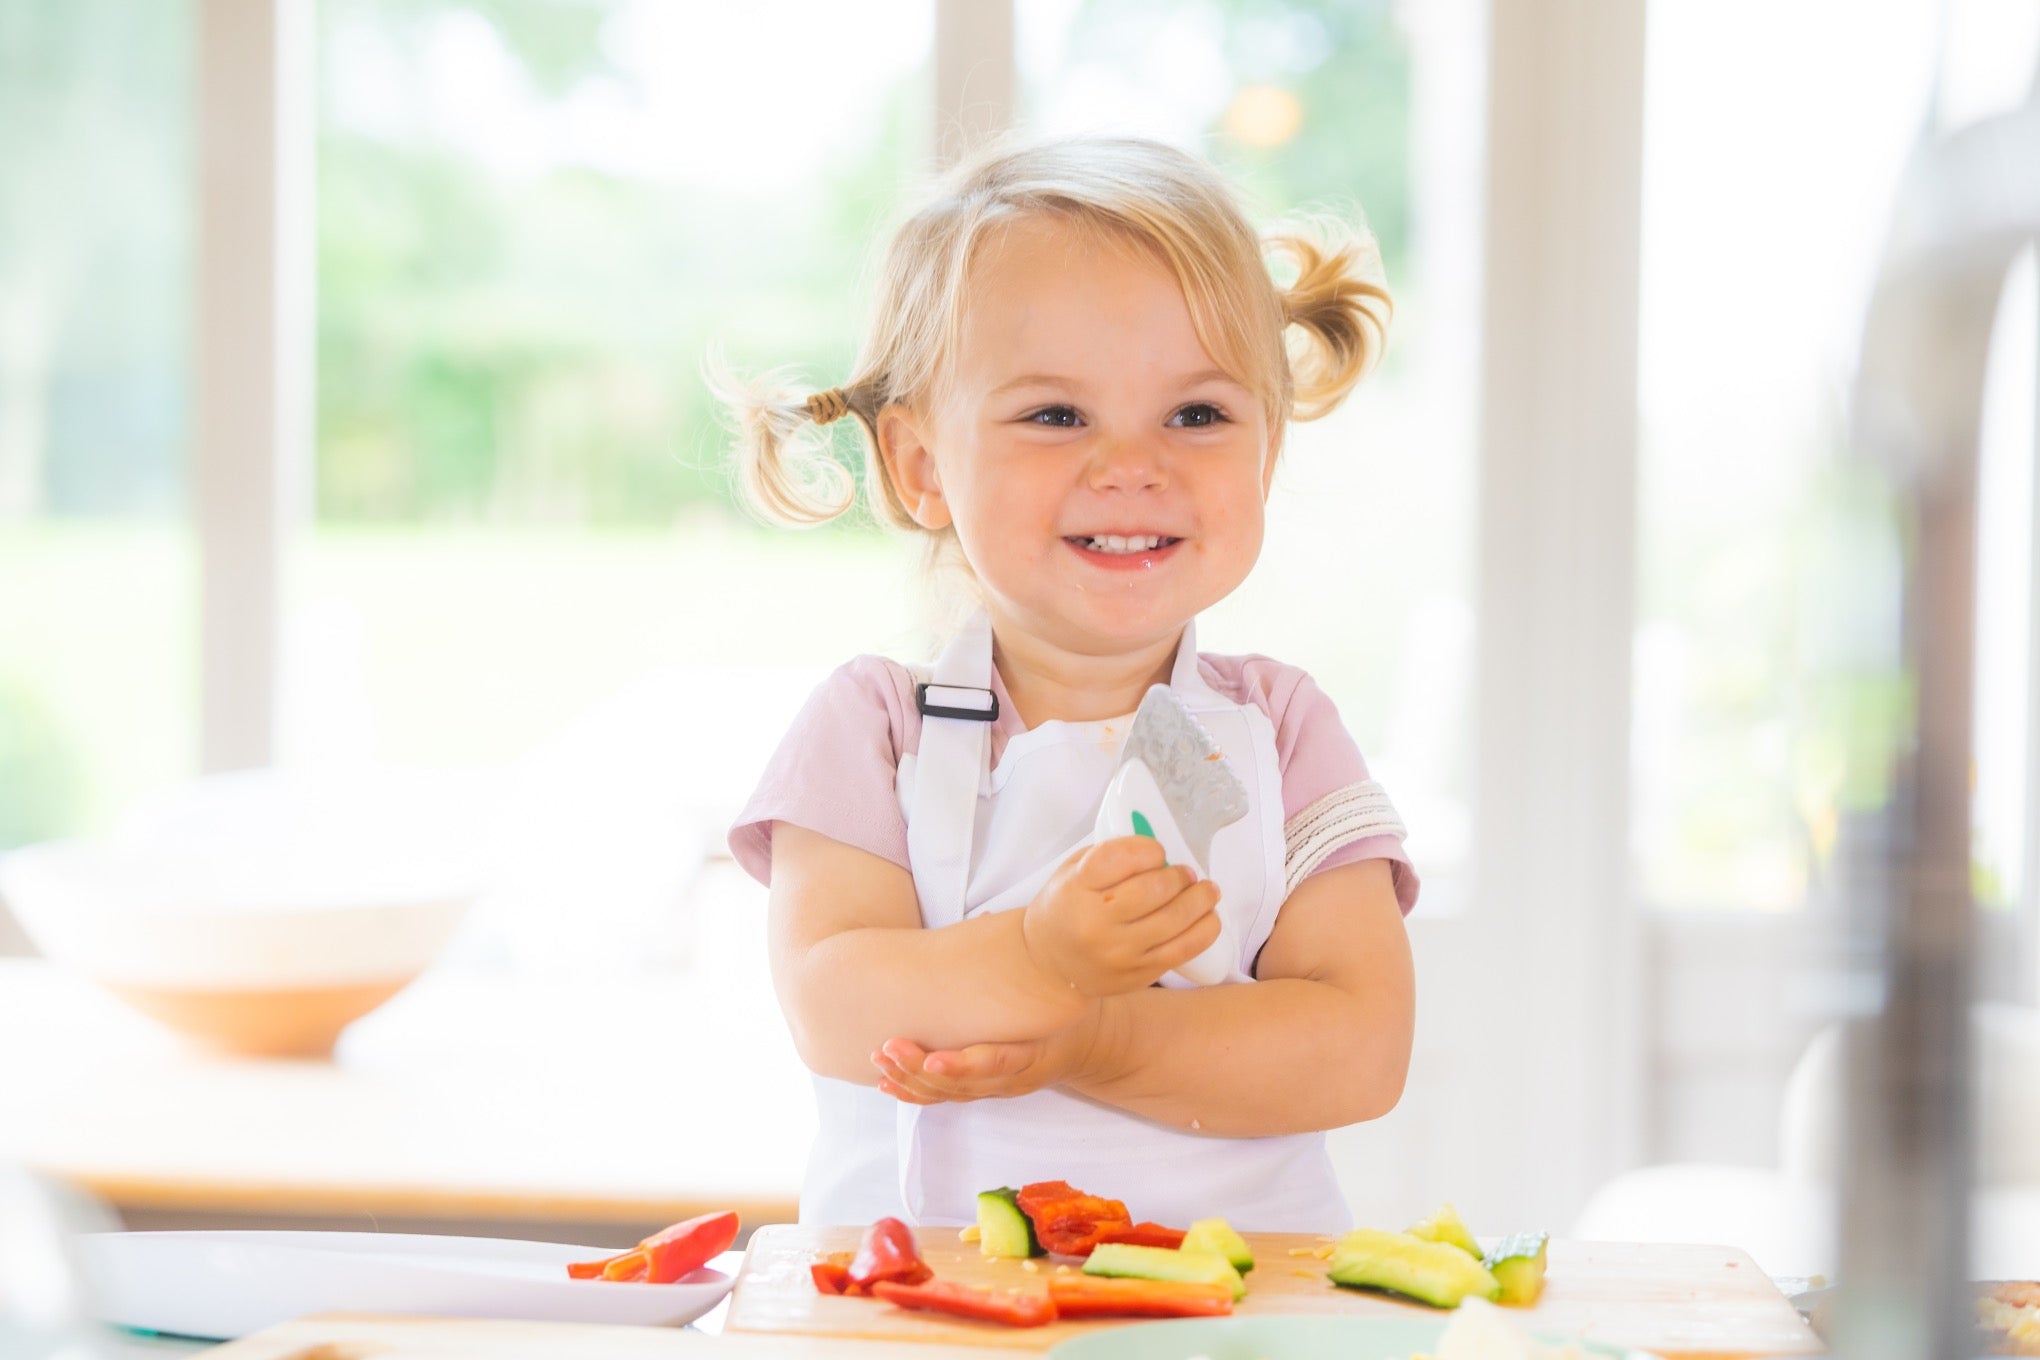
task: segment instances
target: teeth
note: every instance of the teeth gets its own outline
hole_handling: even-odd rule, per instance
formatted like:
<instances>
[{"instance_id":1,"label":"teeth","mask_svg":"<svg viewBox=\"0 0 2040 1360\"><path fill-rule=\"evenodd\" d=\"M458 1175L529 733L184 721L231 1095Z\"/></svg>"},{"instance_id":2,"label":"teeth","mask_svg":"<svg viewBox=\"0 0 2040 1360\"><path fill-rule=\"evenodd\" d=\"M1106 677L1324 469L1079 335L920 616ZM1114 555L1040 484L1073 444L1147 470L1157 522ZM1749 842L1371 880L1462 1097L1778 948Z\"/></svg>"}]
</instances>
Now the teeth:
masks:
<instances>
[{"instance_id":1,"label":"teeth","mask_svg":"<svg viewBox=\"0 0 2040 1360\"><path fill-rule=\"evenodd\" d=\"M1164 541L1163 536L1136 536L1102 535L1083 540L1091 550L1112 553L1125 553L1156 550Z\"/></svg>"}]
</instances>

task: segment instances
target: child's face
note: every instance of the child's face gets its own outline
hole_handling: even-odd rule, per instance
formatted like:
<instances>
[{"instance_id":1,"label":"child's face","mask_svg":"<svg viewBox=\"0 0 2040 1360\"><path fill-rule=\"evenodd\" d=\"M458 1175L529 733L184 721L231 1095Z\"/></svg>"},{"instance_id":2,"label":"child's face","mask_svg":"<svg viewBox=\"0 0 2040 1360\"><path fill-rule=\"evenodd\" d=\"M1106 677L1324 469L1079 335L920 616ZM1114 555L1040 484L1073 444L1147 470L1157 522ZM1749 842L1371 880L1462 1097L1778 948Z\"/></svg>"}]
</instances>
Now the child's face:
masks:
<instances>
[{"instance_id":1,"label":"child's face","mask_svg":"<svg viewBox=\"0 0 2040 1360\"><path fill-rule=\"evenodd\" d=\"M952 522L996 619L1066 650L1097 656L1163 640L1240 585L1258 556L1274 459L1273 434L1261 399L1221 371L1195 335L1184 295L1166 268L1143 252L1048 221L1018 222L975 264L959 351L938 405L924 417L900 414L880 426L896 485L919 522L933 529Z\"/></svg>"}]
</instances>

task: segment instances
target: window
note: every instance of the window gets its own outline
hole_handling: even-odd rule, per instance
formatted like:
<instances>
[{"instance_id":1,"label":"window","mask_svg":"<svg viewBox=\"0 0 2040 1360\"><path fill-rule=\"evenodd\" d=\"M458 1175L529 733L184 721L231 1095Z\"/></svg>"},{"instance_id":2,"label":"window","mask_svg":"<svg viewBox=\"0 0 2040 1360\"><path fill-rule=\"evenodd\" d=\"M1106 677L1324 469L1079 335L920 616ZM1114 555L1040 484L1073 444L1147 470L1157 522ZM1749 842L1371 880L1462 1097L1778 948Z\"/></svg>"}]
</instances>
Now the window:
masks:
<instances>
[{"instance_id":1,"label":"window","mask_svg":"<svg viewBox=\"0 0 2040 1360\"><path fill-rule=\"evenodd\" d=\"M141 791L191 771L196 763L196 556L186 511L186 421L192 205L190 16L186 4L83 0L78 4L13 6L0 29L0 848L88 829Z\"/></svg>"},{"instance_id":2,"label":"window","mask_svg":"<svg viewBox=\"0 0 2040 1360\"><path fill-rule=\"evenodd\" d=\"M900 548L868 530L826 530L803 538L756 529L736 508L722 459L724 438L698 366L713 341L747 371L786 364L824 385L847 370L856 338L866 246L927 160L931 8L922 0L856 8L792 2L717 8L622 0L575 4L326 1L320 6L318 519L290 605L292 656L286 758L462 762L513 757L650 668L742 655L763 666L817 667L884 643L903 627Z\"/></svg>"},{"instance_id":3,"label":"window","mask_svg":"<svg viewBox=\"0 0 2040 1360\"><path fill-rule=\"evenodd\" d=\"M1777 911L1796 908L1833 837L1839 786L1837 712L1811 686L1801 644L1828 600L1811 569L1823 504L1833 504L1854 352L1897 177L1928 116L1948 126L2009 108L2023 96L2033 47L2032 23L2004 6L1914 3L1886 8L1869 24L1852 5L1699 5L1662 0L1650 8L1640 363L1641 452L1633 731L1634 843L1643 895L1655 906ZM2024 821L2027 570L2031 440L2001 413L2032 409L2030 283L2014 287L2004 338L2024 338L2026 362L1999 363L1986 453L1979 610L1978 885L1987 901L2017 894ZM1828 59L1846 30L1850 60Z\"/></svg>"}]
</instances>

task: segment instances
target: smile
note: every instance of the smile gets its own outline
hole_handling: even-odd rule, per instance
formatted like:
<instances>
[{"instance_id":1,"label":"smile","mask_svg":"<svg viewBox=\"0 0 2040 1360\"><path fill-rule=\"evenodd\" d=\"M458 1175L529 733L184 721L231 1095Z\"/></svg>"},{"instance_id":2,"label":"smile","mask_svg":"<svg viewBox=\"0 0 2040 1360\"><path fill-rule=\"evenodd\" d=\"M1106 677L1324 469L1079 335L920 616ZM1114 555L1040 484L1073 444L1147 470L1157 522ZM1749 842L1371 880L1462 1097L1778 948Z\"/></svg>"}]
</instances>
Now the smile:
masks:
<instances>
[{"instance_id":1,"label":"smile","mask_svg":"<svg viewBox=\"0 0 2040 1360\"><path fill-rule=\"evenodd\" d=\"M1154 551L1181 542L1178 538L1156 535L1101 535L1097 536L1074 536L1065 540L1080 548L1099 553L1120 555Z\"/></svg>"}]
</instances>

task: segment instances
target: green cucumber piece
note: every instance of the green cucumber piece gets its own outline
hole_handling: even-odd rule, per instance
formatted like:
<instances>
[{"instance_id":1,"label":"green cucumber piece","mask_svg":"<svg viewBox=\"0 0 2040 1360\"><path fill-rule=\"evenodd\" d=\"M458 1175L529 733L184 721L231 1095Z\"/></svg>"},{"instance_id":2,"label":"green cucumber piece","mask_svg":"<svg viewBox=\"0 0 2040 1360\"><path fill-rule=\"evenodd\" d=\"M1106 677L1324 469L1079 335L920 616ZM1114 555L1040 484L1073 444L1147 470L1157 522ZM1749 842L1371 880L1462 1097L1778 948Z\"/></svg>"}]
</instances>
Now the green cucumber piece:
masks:
<instances>
[{"instance_id":1,"label":"green cucumber piece","mask_svg":"<svg viewBox=\"0 0 2040 1360\"><path fill-rule=\"evenodd\" d=\"M1483 1265L1499 1282L1501 1289L1498 1301L1507 1305L1528 1305L1536 1302L1541 1293L1545 1274L1548 1236L1542 1233L1514 1235L1503 1240L1484 1258Z\"/></svg>"},{"instance_id":2,"label":"green cucumber piece","mask_svg":"<svg viewBox=\"0 0 2040 1360\"><path fill-rule=\"evenodd\" d=\"M1445 1243L1463 1250L1478 1261L1484 1254L1476 1239L1461 1219L1453 1205L1447 1202L1430 1216L1412 1225L1406 1230L1410 1235L1426 1240Z\"/></svg>"},{"instance_id":3,"label":"green cucumber piece","mask_svg":"<svg viewBox=\"0 0 2040 1360\"><path fill-rule=\"evenodd\" d=\"M1025 1259L1046 1254L1040 1244L1031 1219L1017 1204L1017 1189L1005 1187L980 1193L976 1200L976 1216L980 1234L979 1245L981 1254L987 1257Z\"/></svg>"},{"instance_id":4,"label":"green cucumber piece","mask_svg":"<svg viewBox=\"0 0 2040 1360\"><path fill-rule=\"evenodd\" d=\"M1192 1222L1181 1245L1182 1251L1206 1251L1225 1257L1235 1269L1243 1274L1254 1269L1254 1260L1250 1247L1224 1218L1210 1218Z\"/></svg>"},{"instance_id":5,"label":"green cucumber piece","mask_svg":"<svg viewBox=\"0 0 2040 1360\"><path fill-rule=\"evenodd\" d=\"M1454 1308L1468 1296L1495 1300L1502 1287L1491 1273L1459 1247L1406 1234L1361 1228L1345 1235L1335 1247L1328 1269L1330 1279L1340 1286L1385 1290L1441 1308Z\"/></svg>"},{"instance_id":6,"label":"green cucumber piece","mask_svg":"<svg viewBox=\"0 0 2040 1360\"><path fill-rule=\"evenodd\" d=\"M1235 1301L1244 1297L1247 1291L1241 1275L1226 1257L1212 1252L1163 1248L1120 1243L1105 1243L1094 1248L1083 1266L1084 1274L1166 1281L1227 1284Z\"/></svg>"}]
</instances>

